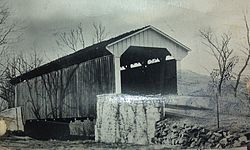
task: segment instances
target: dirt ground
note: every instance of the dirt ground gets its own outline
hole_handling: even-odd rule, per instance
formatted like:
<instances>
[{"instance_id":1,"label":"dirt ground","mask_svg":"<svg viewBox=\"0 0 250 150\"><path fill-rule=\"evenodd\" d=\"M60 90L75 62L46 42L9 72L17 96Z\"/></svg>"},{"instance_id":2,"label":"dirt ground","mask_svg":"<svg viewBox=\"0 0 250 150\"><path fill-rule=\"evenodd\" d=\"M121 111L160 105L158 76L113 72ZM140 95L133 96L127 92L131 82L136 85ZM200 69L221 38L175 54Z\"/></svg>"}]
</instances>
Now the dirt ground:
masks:
<instances>
[{"instance_id":1,"label":"dirt ground","mask_svg":"<svg viewBox=\"0 0 250 150\"><path fill-rule=\"evenodd\" d=\"M166 150L171 149L180 149L177 147L172 147L164 145L152 145L144 146L140 145L120 144L111 144L97 143L93 141L61 141L57 140L41 141L33 139L29 137L25 137L11 136L13 137L9 137L1 138L0 143L0 150L24 150L35 149L42 150L40 149L57 150L78 150L82 149L87 150L106 150L113 149L120 150L118 149L141 150L148 150L155 149L159 150L162 149Z\"/></svg>"},{"instance_id":2,"label":"dirt ground","mask_svg":"<svg viewBox=\"0 0 250 150\"><path fill-rule=\"evenodd\" d=\"M176 146L158 145L141 145L121 144L111 144L97 143L93 141L61 141L57 140L41 141L29 138L30 137L23 137L13 136L11 137L5 138L1 138L0 141L0 150L52 150L108 150L112 149L119 150L123 149L130 150L173 150L171 149L178 150L182 148ZM247 150L247 147L243 147L239 148L234 148L230 150Z\"/></svg>"}]
</instances>

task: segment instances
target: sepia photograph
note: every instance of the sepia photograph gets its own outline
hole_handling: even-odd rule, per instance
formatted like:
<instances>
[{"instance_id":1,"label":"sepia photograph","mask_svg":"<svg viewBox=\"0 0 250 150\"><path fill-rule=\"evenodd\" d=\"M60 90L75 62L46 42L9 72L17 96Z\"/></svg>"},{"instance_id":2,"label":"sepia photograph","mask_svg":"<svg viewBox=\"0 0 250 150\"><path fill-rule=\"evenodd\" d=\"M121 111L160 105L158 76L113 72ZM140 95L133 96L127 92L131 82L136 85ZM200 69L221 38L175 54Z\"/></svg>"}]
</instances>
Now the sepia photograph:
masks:
<instances>
[{"instance_id":1,"label":"sepia photograph","mask_svg":"<svg viewBox=\"0 0 250 150\"><path fill-rule=\"evenodd\" d=\"M250 150L250 1L244 0L116 0L0 0L0 150L80 150L111 149L146 150L213 149Z\"/></svg>"}]
</instances>

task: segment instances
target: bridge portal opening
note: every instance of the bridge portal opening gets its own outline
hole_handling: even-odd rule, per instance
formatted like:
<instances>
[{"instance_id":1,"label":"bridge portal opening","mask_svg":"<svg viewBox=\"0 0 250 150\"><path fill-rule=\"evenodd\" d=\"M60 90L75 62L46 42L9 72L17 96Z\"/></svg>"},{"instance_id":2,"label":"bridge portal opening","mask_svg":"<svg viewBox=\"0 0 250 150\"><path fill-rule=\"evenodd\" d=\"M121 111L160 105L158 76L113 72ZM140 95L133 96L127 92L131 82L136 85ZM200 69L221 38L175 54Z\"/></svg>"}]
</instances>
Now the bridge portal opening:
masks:
<instances>
[{"instance_id":1,"label":"bridge portal opening","mask_svg":"<svg viewBox=\"0 0 250 150\"><path fill-rule=\"evenodd\" d=\"M146 47L130 46L122 55L120 59L121 71L121 92L127 94L141 94L145 95L154 94L163 94L161 95L170 94L177 94L177 78L176 65L176 61L171 55L169 51L165 48Z\"/></svg>"}]
</instances>

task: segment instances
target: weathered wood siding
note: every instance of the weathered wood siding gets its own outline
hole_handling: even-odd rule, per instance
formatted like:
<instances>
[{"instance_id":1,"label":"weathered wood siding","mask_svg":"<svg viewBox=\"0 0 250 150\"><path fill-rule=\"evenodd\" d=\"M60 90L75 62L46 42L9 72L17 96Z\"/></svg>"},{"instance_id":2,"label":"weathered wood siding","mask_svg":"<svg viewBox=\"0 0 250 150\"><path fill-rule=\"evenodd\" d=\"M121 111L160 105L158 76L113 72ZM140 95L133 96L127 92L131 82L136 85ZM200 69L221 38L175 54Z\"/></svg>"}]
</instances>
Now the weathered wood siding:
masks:
<instances>
[{"instance_id":1,"label":"weathered wood siding","mask_svg":"<svg viewBox=\"0 0 250 150\"><path fill-rule=\"evenodd\" d=\"M114 66L113 55L98 58L76 65L46 74L18 84L17 87L17 105L22 106L23 110L23 114L24 120L40 118L62 118L77 117L96 116L96 95L100 94L109 93L114 93ZM38 114L33 113L37 112Z\"/></svg>"}]
</instances>

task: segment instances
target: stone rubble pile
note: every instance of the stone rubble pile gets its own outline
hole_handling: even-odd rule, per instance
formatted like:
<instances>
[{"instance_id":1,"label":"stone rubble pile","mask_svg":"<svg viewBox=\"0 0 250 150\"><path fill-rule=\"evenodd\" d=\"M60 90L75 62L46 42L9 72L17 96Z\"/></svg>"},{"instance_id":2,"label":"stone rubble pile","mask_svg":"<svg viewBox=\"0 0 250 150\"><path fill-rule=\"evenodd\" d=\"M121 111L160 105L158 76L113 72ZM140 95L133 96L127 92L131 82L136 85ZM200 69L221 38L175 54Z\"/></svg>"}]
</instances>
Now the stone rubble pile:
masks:
<instances>
[{"instance_id":1,"label":"stone rubble pile","mask_svg":"<svg viewBox=\"0 0 250 150\"><path fill-rule=\"evenodd\" d=\"M151 139L153 143L158 144L179 145L185 148L226 148L239 147L245 145L246 145L250 142L249 138L250 132L249 132L245 129L238 130L226 129L209 130L203 127L202 127L195 125L190 125L183 123L172 122L167 119L156 122L156 126L155 137Z\"/></svg>"}]
</instances>

